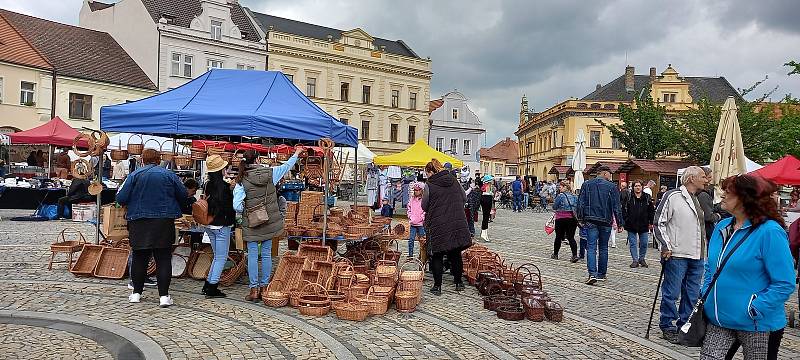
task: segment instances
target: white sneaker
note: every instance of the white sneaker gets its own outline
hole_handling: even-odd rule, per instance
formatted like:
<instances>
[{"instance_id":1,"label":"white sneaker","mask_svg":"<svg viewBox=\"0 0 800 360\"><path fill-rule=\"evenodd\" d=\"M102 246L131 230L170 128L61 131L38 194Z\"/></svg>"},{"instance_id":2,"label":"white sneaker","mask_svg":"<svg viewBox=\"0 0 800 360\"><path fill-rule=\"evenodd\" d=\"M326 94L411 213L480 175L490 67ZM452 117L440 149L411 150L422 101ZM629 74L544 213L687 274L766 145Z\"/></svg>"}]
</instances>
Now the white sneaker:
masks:
<instances>
[{"instance_id":1,"label":"white sneaker","mask_svg":"<svg viewBox=\"0 0 800 360\"><path fill-rule=\"evenodd\" d=\"M173 305L173 301L170 295L166 295L168 296L161 296L160 299L160 307L165 308L170 306Z\"/></svg>"},{"instance_id":2,"label":"white sneaker","mask_svg":"<svg viewBox=\"0 0 800 360\"><path fill-rule=\"evenodd\" d=\"M133 293L129 295L129 303L140 303L141 297L142 295L139 293Z\"/></svg>"}]
</instances>

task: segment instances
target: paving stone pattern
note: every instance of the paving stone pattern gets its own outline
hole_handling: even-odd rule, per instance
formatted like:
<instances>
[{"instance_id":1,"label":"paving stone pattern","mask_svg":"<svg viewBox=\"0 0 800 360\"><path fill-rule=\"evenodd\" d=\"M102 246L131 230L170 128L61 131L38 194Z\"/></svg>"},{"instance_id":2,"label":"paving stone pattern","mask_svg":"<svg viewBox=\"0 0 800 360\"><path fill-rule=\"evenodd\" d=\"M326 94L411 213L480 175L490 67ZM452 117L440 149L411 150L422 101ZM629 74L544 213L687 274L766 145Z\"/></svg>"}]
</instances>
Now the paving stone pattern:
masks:
<instances>
[{"instance_id":1,"label":"paving stone pattern","mask_svg":"<svg viewBox=\"0 0 800 360\"><path fill-rule=\"evenodd\" d=\"M534 263L541 269L545 289L567 309L563 323L506 322L483 309L481 299L474 287L458 294L446 275L443 296L436 297L426 293L417 312L409 315L390 310L387 314L359 323L340 321L333 315L317 318L303 316L291 308L274 309L242 301L247 291L246 278L225 290L229 297L223 300L207 300L198 294L202 283L191 279L173 279L171 290L176 305L167 309L159 309L156 289L147 289L141 304L128 304L126 280L120 281L73 277L61 264L48 272L49 245L64 227L74 227L84 232L90 241L94 238L92 225L65 221L37 223L7 221L22 212L0 210L0 310L34 312L57 319L60 314L76 315L126 328L144 334L157 343L170 359L330 359L334 358L365 359L591 359L650 359L697 358L698 350L672 345L661 339L656 324L649 340L643 339L660 269L655 250L648 254L650 268L630 269L628 248L622 236L610 254L608 281L597 286L583 285L586 275L585 263L550 259L553 239L541 230L549 215L529 213L519 214L499 209L497 218L490 228L492 240L488 245L513 264ZM61 331L24 325L0 324L0 355L21 359L78 358L109 358L109 352L90 339ZM779 358L800 360L800 331L787 328ZM569 259L569 246L562 246L561 259ZM795 294L786 308L797 309L797 299ZM433 280L427 277L426 290ZM402 241L399 249L408 249Z\"/></svg>"}]
</instances>

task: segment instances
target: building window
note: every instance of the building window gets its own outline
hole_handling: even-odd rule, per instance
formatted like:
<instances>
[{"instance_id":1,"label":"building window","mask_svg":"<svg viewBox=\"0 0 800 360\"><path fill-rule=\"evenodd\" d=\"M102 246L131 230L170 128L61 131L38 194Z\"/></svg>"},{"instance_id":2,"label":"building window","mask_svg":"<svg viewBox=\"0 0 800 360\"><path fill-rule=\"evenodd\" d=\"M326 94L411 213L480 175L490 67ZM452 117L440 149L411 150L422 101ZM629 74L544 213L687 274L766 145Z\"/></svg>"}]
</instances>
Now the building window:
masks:
<instances>
[{"instance_id":1,"label":"building window","mask_svg":"<svg viewBox=\"0 0 800 360\"><path fill-rule=\"evenodd\" d=\"M417 108L417 93L415 92L411 92L409 95L409 109L416 110Z\"/></svg>"},{"instance_id":2,"label":"building window","mask_svg":"<svg viewBox=\"0 0 800 360\"><path fill-rule=\"evenodd\" d=\"M285 76L290 80L288 81L293 82L293 75L291 74L285 74Z\"/></svg>"},{"instance_id":3,"label":"building window","mask_svg":"<svg viewBox=\"0 0 800 360\"><path fill-rule=\"evenodd\" d=\"M390 127L390 141L393 142L397 142L398 136L398 124L391 124Z\"/></svg>"},{"instance_id":4,"label":"building window","mask_svg":"<svg viewBox=\"0 0 800 360\"><path fill-rule=\"evenodd\" d=\"M343 82L342 81L340 88L340 100L345 102L349 101L349 83Z\"/></svg>"},{"instance_id":5,"label":"building window","mask_svg":"<svg viewBox=\"0 0 800 360\"><path fill-rule=\"evenodd\" d=\"M508 167L508 176L513 176L517 175L517 168L515 167Z\"/></svg>"},{"instance_id":6,"label":"building window","mask_svg":"<svg viewBox=\"0 0 800 360\"><path fill-rule=\"evenodd\" d=\"M371 88L371 86L367 85L363 85L362 88L362 103L365 104L370 104Z\"/></svg>"},{"instance_id":7,"label":"building window","mask_svg":"<svg viewBox=\"0 0 800 360\"><path fill-rule=\"evenodd\" d=\"M457 147L458 139L451 139L450 141L450 145L449 150L452 154L456 154L457 152Z\"/></svg>"},{"instance_id":8,"label":"building window","mask_svg":"<svg viewBox=\"0 0 800 360\"><path fill-rule=\"evenodd\" d=\"M370 129L370 122L365 120L362 120L361 125L361 139L365 140L369 139Z\"/></svg>"},{"instance_id":9,"label":"building window","mask_svg":"<svg viewBox=\"0 0 800 360\"><path fill-rule=\"evenodd\" d=\"M341 118L340 121L341 122L346 125L348 125L348 119L344 118Z\"/></svg>"},{"instance_id":10,"label":"building window","mask_svg":"<svg viewBox=\"0 0 800 360\"><path fill-rule=\"evenodd\" d=\"M440 152L444 151L443 150L443 144L444 138L436 138L435 145L435 149Z\"/></svg>"},{"instance_id":11,"label":"building window","mask_svg":"<svg viewBox=\"0 0 800 360\"><path fill-rule=\"evenodd\" d=\"M593 148L599 148L600 146L600 131L590 131L590 147Z\"/></svg>"},{"instance_id":12,"label":"building window","mask_svg":"<svg viewBox=\"0 0 800 360\"><path fill-rule=\"evenodd\" d=\"M30 82L26 82L22 81L20 87L20 104L22 105L35 106L35 84Z\"/></svg>"},{"instance_id":13,"label":"building window","mask_svg":"<svg viewBox=\"0 0 800 360\"><path fill-rule=\"evenodd\" d=\"M221 40L222 38L222 22L220 21L212 20L211 23L211 35L212 39L217 40Z\"/></svg>"},{"instance_id":14,"label":"building window","mask_svg":"<svg viewBox=\"0 0 800 360\"><path fill-rule=\"evenodd\" d=\"M207 62L207 70L216 69L222 69L224 68L224 64L223 62L219 60L215 60L209 59Z\"/></svg>"},{"instance_id":15,"label":"building window","mask_svg":"<svg viewBox=\"0 0 800 360\"><path fill-rule=\"evenodd\" d=\"M618 138L614 137L611 138L612 142L612 149L619 149L621 148L620 143Z\"/></svg>"},{"instance_id":16,"label":"building window","mask_svg":"<svg viewBox=\"0 0 800 360\"><path fill-rule=\"evenodd\" d=\"M69 117L73 119L82 119L91 120L92 116L92 95L86 95L73 93L69 93Z\"/></svg>"},{"instance_id":17,"label":"building window","mask_svg":"<svg viewBox=\"0 0 800 360\"><path fill-rule=\"evenodd\" d=\"M458 118L458 109L453 109L452 112L452 118L453 120L457 120Z\"/></svg>"},{"instance_id":18,"label":"building window","mask_svg":"<svg viewBox=\"0 0 800 360\"><path fill-rule=\"evenodd\" d=\"M416 139L416 126L409 126L408 131L408 143L411 144L415 143Z\"/></svg>"},{"instance_id":19,"label":"building window","mask_svg":"<svg viewBox=\"0 0 800 360\"><path fill-rule=\"evenodd\" d=\"M470 155L471 147L471 140L467 139L466 139L464 140L463 141L463 155Z\"/></svg>"},{"instance_id":20,"label":"building window","mask_svg":"<svg viewBox=\"0 0 800 360\"><path fill-rule=\"evenodd\" d=\"M187 55L176 53L172 53L172 68L171 72L170 72L172 76L178 76L190 78L192 77L192 64L195 58L191 55Z\"/></svg>"},{"instance_id":21,"label":"building window","mask_svg":"<svg viewBox=\"0 0 800 360\"><path fill-rule=\"evenodd\" d=\"M391 93L391 106L392 108L396 108L399 107L399 90L392 90Z\"/></svg>"},{"instance_id":22,"label":"building window","mask_svg":"<svg viewBox=\"0 0 800 360\"><path fill-rule=\"evenodd\" d=\"M316 78L310 77L308 78L307 79L307 88L306 95L309 97L316 97Z\"/></svg>"},{"instance_id":23,"label":"building window","mask_svg":"<svg viewBox=\"0 0 800 360\"><path fill-rule=\"evenodd\" d=\"M237 64L237 69L240 70L255 70L255 67L253 66L242 64Z\"/></svg>"},{"instance_id":24,"label":"building window","mask_svg":"<svg viewBox=\"0 0 800 360\"><path fill-rule=\"evenodd\" d=\"M500 164L495 164L495 174L498 175L502 176L503 174L503 166Z\"/></svg>"},{"instance_id":25,"label":"building window","mask_svg":"<svg viewBox=\"0 0 800 360\"><path fill-rule=\"evenodd\" d=\"M663 94L663 102L666 103L672 103L676 102L676 94L670 94L667 93Z\"/></svg>"}]
</instances>

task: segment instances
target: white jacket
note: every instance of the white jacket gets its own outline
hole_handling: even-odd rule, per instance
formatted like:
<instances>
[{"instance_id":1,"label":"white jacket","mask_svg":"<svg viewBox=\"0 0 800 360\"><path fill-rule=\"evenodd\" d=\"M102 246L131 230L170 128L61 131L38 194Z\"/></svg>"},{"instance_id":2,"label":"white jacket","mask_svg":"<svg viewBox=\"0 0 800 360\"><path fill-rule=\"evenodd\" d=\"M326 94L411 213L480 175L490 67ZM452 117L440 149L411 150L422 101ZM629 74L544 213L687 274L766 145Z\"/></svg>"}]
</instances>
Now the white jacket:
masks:
<instances>
[{"instance_id":1,"label":"white jacket","mask_svg":"<svg viewBox=\"0 0 800 360\"><path fill-rule=\"evenodd\" d=\"M654 219L654 235L661 245L661 250L666 249L672 252L672 257L695 259L701 259L705 253L702 249L703 244L702 233L705 225L703 221L702 209L696 208L691 196L684 185L679 188L665 193L656 211Z\"/></svg>"}]
</instances>

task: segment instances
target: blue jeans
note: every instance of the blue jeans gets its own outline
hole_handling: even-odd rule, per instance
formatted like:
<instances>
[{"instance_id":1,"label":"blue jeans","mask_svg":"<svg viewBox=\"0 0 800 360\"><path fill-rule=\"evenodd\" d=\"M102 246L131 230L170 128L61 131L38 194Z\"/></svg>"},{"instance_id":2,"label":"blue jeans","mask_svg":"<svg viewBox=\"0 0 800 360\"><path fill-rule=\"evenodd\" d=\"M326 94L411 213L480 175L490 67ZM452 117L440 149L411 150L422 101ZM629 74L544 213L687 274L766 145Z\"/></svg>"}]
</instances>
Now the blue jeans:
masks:
<instances>
[{"instance_id":1,"label":"blue jeans","mask_svg":"<svg viewBox=\"0 0 800 360\"><path fill-rule=\"evenodd\" d=\"M414 252L414 246L417 236L425 236L425 231L423 226L410 226L410 236L408 240L408 256L413 258Z\"/></svg>"},{"instance_id":2,"label":"blue jeans","mask_svg":"<svg viewBox=\"0 0 800 360\"><path fill-rule=\"evenodd\" d=\"M588 223L585 226L587 234L587 268L589 275L598 279L605 278L608 264L608 244L612 229L610 226L605 226Z\"/></svg>"},{"instance_id":3,"label":"blue jeans","mask_svg":"<svg viewBox=\"0 0 800 360\"><path fill-rule=\"evenodd\" d=\"M230 244L231 226L225 226L218 229L205 228L205 232L209 237L214 256L209 273L206 280L211 284L216 284L218 283L228 257Z\"/></svg>"},{"instance_id":4,"label":"blue jeans","mask_svg":"<svg viewBox=\"0 0 800 360\"><path fill-rule=\"evenodd\" d=\"M637 232L628 231L628 240L630 251L633 261L637 262L645 260L647 249L649 244L648 241L649 232L635 233Z\"/></svg>"},{"instance_id":5,"label":"blue jeans","mask_svg":"<svg viewBox=\"0 0 800 360\"><path fill-rule=\"evenodd\" d=\"M522 204L522 200L523 198L522 193L514 193L513 196L513 210L516 211L522 211L523 209Z\"/></svg>"},{"instance_id":6,"label":"blue jeans","mask_svg":"<svg viewBox=\"0 0 800 360\"><path fill-rule=\"evenodd\" d=\"M530 194L528 193L524 193L523 196L523 206L522 210L524 210L528 208L530 199Z\"/></svg>"},{"instance_id":7,"label":"blue jeans","mask_svg":"<svg viewBox=\"0 0 800 360\"><path fill-rule=\"evenodd\" d=\"M662 263L664 270L664 277L661 290L662 292L662 297L660 305L660 320L659 327L663 330L676 330L686 323L700 295L701 281L704 269L703 260L698 259L674 258ZM681 298L679 306L676 306L679 294Z\"/></svg>"},{"instance_id":8,"label":"blue jeans","mask_svg":"<svg viewBox=\"0 0 800 360\"><path fill-rule=\"evenodd\" d=\"M261 287L266 287L268 284L272 269L271 251L272 245L271 246L272 240L267 240L260 243L256 241L247 242L248 256L247 271L248 269L249 285L250 288ZM259 252L258 245L261 244L261 275L259 278L259 269L258 264Z\"/></svg>"},{"instance_id":9,"label":"blue jeans","mask_svg":"<svg viewBox=\"0 0 800 360\"><path fill-rule=\"evenodd\" d=\"M588 238L587 232L585 226L580 226L579 224L578 232L579 230L579 235L580 239L579 244L579 258L584 258L586 253L586 249L588 245L587 237Z\"/></svg>"}]
</instances>

